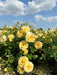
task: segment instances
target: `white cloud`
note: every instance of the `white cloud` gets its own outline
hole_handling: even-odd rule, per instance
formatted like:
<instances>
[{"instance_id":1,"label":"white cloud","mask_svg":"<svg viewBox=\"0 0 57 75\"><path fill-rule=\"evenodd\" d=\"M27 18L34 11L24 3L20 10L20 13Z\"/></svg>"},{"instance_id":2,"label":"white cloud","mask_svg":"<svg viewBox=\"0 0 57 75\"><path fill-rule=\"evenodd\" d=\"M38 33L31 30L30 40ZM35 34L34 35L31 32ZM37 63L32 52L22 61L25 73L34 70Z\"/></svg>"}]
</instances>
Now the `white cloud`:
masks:
<instances>
[{"instance_id":1,"label":"white cloud","mask_svg":"<svg viewBox=\"0 0 57 75\"><path fill-rule=\"evenodd\" d=\"M25 3L20 1L22 0L6 0L4 1L0 0L0 15L15 15L13 16L23 15L34 14L44 10L44 11L51 10L52 10L52 7L53 9L56 5L57 0L36 0L28 1L28 4L23 4Z\"/></svg>"},{"instance_id":2,"label":"white cloud","mask_svg":"<svg viewBox=\"0 0 57 75\"><path fill-rule=\"evenodd\" d=\"M42 20L46 22L53 22L57 21L57 16L45 17L44 17L40 15L35 15L36 22L37 21Z\"/></svg>"},{"instance_id":3,"label":"white cloud","mask_svg":"<svg viewBox=\"0 0 57 75\"><path fill-rule=\"evenodd\" d=\"M33 0L31 3L29 0L28 5L26 10L26 14L34 14L39 12L43 10L45 11L49 10L53 10L51 9L54 8L56 5L57 0Z\"/></svg>"},{"instance_id":4,"label":"white cloud","mask_svg":"<svg viewBox=\"0 0 57 75\"><path fill-rule=\"evenodd\" d=\"M14 15L15 16L20 15L24 15L24 13L25 7L24 9L25 5L23 2L16 0L6 0L4 1L0 0L0 15Z\"/></svg>"}]
</instances>

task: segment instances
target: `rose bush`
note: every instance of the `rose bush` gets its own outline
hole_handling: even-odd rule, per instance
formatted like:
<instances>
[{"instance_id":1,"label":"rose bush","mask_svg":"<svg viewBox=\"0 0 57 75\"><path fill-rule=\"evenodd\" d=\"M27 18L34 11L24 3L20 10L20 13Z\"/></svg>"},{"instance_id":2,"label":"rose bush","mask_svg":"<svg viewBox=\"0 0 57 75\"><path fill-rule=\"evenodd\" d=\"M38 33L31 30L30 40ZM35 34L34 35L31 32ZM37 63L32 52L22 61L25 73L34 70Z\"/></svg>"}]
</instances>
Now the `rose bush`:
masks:
<instances>
[{"instance_id":1,"label":"rose bush","mask_svg":"<svg viewBox=\"0 0 57 75\"><path fill-rule=\"evenodd\" d=\"M34 66L38 64L38 60L46 60L55 59L53 60L57 61L57 28L53 29L55 30L50 30L50 29L49 27L47 31L44 31L41 27L40 29L36 29L31 25L30 25L27 23L19 24L19 22L17 22L17 24L12 27L8 27L6 24L3 28L0 28L0 58L1 58L5 61L4 64L4 72L5 70L11 73L13 73L13 69L15 71L16 69L19 74L24 74L24 72L28 72L27 73L31 72L33 73Z\"/></svg>"}]
</instances>

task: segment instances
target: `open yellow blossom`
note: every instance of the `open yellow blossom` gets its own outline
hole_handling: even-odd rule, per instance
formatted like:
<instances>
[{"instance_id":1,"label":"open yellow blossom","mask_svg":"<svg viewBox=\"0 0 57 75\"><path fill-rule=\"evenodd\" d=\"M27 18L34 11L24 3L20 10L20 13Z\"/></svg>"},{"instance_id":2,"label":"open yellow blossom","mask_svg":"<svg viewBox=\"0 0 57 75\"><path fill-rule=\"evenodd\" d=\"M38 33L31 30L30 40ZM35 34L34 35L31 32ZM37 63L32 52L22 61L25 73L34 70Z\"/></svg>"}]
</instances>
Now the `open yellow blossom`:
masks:
<instances>
[{"instance_id":1,"label":"open yellow blossom","mask_svg":"<svg viewBox=\"0 0 57 75\"><path fill-rule=\"evenodd\" d=\"M24 34L23 30L19 30L17 33L17 37L23 37L24 35Z\"/></svg>"},{"instance_id":2,"label":"open yellow blossom","mask_svg":"<svg viewBox=\"0 0 57 75\"><path fill-rule=\"evenodd\" d=\"M28 50L26 49L22 50L24 51L24 55L27 54L28 54Z\"/></svg>"},{"instance_id":3,"label":"open yellow blossom","mask_svg":"<svg viewBox=\"0 0 57 75\"><path fill-rule=\"evenodd\" d=\"M37 37L31 32L28 32L25 37L26 37L26 41L30 42L34 42Z\"/></svg>"},{"instance_id":4,"label":"open yellow blossom","mask_svg":"<svg viewBox=\"0 0 57 75\"><path fill-rule=\"evenodd\" d=\"M28 43L25 41L21 41L19 44L19 48L23 50L24 49L28 48Z\"/></svg>"},{"instance_id":5,"label":"open yellow blossom","mask_svg":"<svg viewBox=\"0 0 57 75\"><path fill-rule=\"evenodd\" d=\"M8 26L6 25L5 24L4 28L8 29Z\"/></svg>"},{"instance_id":6,"label":"open yellow blossom","mask_svg":"<svg viewBox=\"0 0 57 75\"><path fill-rule=\"evenodd\" d=\"M2 40L4 43L7 39L5 35L2 36Z\"/></svg>"},{"instance_id":7,"label":"open yellow blossom","mask_svg":"<svg viewBox=\"0 0 57 75\"><path fill-rule=\"evenodd\" d=\"M6 33L8 31L4 30L3 29L3 33Z\"/></svg>"},{"instance_id":8,"label":"open yellow blossom","mask_svg":"<svg viewBox=\"0 0 57 75\"><path fill-rule=\"evenodd\" d=\"M43 42L37 41L34 43L34 47L37 49L38 49L42 48L43 44L41 43Z\"/></svg>"},{"instance_id":9,"label":"open yellow blossom","mask_svg":"<svg viewBox=\"0 0 57 75\"><path fill-rule=\"evenodd\" d=\"M4 68L4 71L7 71L7 68Z\"/></svg>"},{"instance_id":10,"label":"open yellow blossom","mask_svg":"<svg viewBox=\"0 0 57 75\"><path fill-rule=\"evenodd\" d=\"M7 39L5 35L4 35L0 38L0 42L5 42Z\"/></svg>"},{"instance_id":11,"label":"open yellow blossom","mask_svg":"<svg viewBox=\"0 0 57 75\"><path fill-rule=\"evenodd\" d=\"M49 31L45 31L46 35L48 32Z\"/></svg>"},{"instance_id":12,"label":"open yellow blossom","mask_svg":"<svg viewBox=\"0 0 57 75\"><path fill-rule=\"evenodd\" d=\"M28 73L32 71L34 66L32 62L28 61L25 65L24 67L24 71Z\"/></svg>"},{"instance_id":13,"label":"open yellow blossom","mask_svg":"<svg viewBox=\"0 0 57 75\"><path fill-rule=\"evenodd\" d=\"M9 35L8 36L10 42L13 40L14 36L15 35L11 34Z\"/></svg>"},{"instance_id":14,"label":"open yellow blossom","mask_svg":"<svg viewBox=\"0 0 57 75\"><path fill-rule=\"evenodd\" d=\"M23 66L27 63L28 59L26 56L22 56L21 58L20 56L18 63L20 67L25 67Z\"/></svg>"},{"instance_id":15,"label":"open yellow blossom","mask_svg":"<svg viewBox=\"0 0 57 75\"><path fill-rule=\"evenodd\" d=\"M30 29L28 26L23 26L22 28L23 32L27 33L28 31L29 33Z\"/></svg>"},{"instance_id":16,"label":"open yellow blossom","mask_svg":"<svg viewBox=\"0 0 57 75\"><path fill-rule=\"evenodd\" d=\"M8 27L11 29L13 29L13 27L11 26Z\"/></svg>"},{"instance_id":17,"label":"open yellow blossom","mask_svg":"<svg viewBox=\"0 0 57 75\"><path fill-rule=\"evenodd\" d=\"M7 37L10 38L14 38L14 36L15 35L11 34Z\"/></svg>"},{"instance_id":18,"label":"open yellow blossom","mask_svg":"<svg viewBox=\"0 0 57 75\"><path fill-rule=\"evenodd\" d=\"M20 74L24 74L24 69L18 65L17 68L17 72Z\"/></svg>"}]
</instances>

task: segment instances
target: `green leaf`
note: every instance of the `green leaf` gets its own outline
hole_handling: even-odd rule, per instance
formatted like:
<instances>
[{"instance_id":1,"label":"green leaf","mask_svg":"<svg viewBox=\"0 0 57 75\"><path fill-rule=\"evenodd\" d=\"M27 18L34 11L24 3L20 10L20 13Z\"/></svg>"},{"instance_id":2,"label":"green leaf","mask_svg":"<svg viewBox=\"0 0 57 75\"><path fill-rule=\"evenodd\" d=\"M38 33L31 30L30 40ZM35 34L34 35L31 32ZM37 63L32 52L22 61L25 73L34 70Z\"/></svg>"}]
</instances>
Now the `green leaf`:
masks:
<instances>
[{"instance_id":1,"label":"green leaf","mask_svg":"<svg viewBox=\"0 0 57 75\"><path fill-rule=\"evenodd\" d=\"M28 56L29 60L33 59L32 58L32 54L31 54Z\"/></svg>"},{"instance_id":2,"label":"green leaf","mask_svg":"<svg viewBox=\"0 0 57 75\"><path fill-rule=\"evenodd\" d=\"M34 60L35 59L39 56L37 55L34 55L32 56Z\"/></svg>"},{"instance_id":3,"label":"green leaf","mask_svg":"<svg viewBox=\"0 0 57 75\"><path fill-rule=\"evenodd\" d=\"M6 57L9 57L9 55L6 55Z\"/></svg>"},{"instance_id":4,"label":"green leaf","mask_svg":"<svg viewBox=\"0 0 57 75\"><path fill-rule=\"evenodd\" d=\"M56 52L54 52L50 54L50 57L55 57L56 56Z\"/></svg>"}]
</instances>

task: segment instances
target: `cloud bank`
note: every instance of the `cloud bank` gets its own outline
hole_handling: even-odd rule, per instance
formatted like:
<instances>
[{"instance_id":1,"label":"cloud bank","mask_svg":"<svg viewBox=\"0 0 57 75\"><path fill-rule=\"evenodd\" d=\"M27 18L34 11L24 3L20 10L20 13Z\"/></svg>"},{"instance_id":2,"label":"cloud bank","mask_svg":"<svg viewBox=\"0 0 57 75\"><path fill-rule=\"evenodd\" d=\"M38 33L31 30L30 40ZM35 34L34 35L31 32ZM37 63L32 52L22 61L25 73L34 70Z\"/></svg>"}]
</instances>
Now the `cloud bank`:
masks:
<instances>
[{"instance_id":1,"label":"cloud bank","mask_svg":"<svg viewBox=\"0 0 57 75\"><path fill-rule=\"evenodd\" d=\"M0 0L0 15L12 15L16 16L20 15L24 15L25 6L23 2L16 0L8 0L2 1Z\"/></svg>"},{"instance_id":2,"label":"cloud bank","mask_svg":"<svg viewBox=\"0 0 57 75\"><path fill-rule=\"evenodd\" d=\"M57 20L57 16L45 17L44 17L40 15L35 15L36 22L37 21L42 20L46 22L56 22Z\"/></svg>"},{"instance_id":3,"label":"cloud bank","mask_svg":"<svg viewBox=\"0 0 57 75\"><path fill-rule=\"evenodd\" d=\"M33 14L37 13L41 11L45 11L52 10L56 5L57 0L36 0L28 1L28 4L24 4L24 2L22 2L19 0L6 0L4 1L0 0L0 15L15 15L13 16L24 15Z\"/></svg>"},{"instance_id":4,"label":"cloud bank","mask_svg":"<svg viewBox=\"0 0 57 75\"><path fill-rule=\"evenodd\" d=\"M27 9L26 14L33 14L37 13L41 11L45 11L52 10L52 7L53 9L56 5L57 0L33 0L31 3L29 0Z\"/></svg>"}]
</instances>

